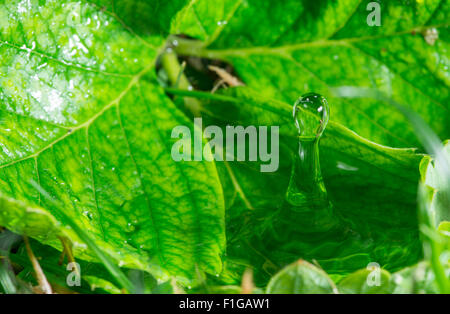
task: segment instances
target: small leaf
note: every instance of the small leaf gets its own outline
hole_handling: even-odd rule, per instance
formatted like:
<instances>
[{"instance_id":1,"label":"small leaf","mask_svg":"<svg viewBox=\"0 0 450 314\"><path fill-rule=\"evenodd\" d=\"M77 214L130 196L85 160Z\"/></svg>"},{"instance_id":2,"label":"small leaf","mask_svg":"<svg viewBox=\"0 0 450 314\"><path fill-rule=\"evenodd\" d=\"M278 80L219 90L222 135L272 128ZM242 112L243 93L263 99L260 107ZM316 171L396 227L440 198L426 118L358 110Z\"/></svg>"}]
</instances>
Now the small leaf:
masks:
<instances>
[{"instance_id":1,"label":"small leaf","mask_svg":"<svg viewBox=\"0 0 450 314\"><path fill-rule=\"evenodd\" d=\"M383 294L391 292L390 280L391 276L390 273L383 269L373 270L363 269L349 275L339 282L338 289L340 293L359 294ZM369 282L368 278L372 275L377 276L373 282ZM375 275L373 272L380 272Z\"/></svg>"},{"instance_id":2,"label":"small leaf","mask_svg":"<svg viewBox=\"0 0 450 314\"><path fill-rule=\"evenodd\" d=\"M324 271L305 261L300 260L288 266L287 266L273 277L270 281L267 287L267 293L280 294L296 294L337 293L337 290L333 282Z\"/></svg>"}]
</instances>

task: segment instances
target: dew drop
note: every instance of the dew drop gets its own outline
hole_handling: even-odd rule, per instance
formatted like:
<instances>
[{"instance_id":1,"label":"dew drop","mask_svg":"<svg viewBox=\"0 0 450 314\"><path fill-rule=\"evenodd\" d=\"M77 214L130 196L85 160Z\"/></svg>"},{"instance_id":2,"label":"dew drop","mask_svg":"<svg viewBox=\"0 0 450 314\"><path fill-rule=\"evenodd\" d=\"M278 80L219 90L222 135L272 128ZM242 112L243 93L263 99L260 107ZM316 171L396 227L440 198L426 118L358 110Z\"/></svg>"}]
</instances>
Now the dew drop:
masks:
<instances>
[{"instance_id":1,"label":"dew drop","mask_svg":"<svg viewBox=\"0 0 450 314\"><path fill-rule=\"evenodd\" d=\"M135 227L130 221L129 223L127 223L126 233L127 232L134 232L136 228Z\"/></svg>"},{"instance_id":2,"label":"dew drop","mask_svg":"<svg viewBox=\"0 0 450 314\"><path fill-rule=\"evenodd\" d=\"M432 46L434 45L439 36L438 30L435 28L428 28L430 29L426 29L423 35L426 42L428 44Z\"/></svg>"}]
</instances>

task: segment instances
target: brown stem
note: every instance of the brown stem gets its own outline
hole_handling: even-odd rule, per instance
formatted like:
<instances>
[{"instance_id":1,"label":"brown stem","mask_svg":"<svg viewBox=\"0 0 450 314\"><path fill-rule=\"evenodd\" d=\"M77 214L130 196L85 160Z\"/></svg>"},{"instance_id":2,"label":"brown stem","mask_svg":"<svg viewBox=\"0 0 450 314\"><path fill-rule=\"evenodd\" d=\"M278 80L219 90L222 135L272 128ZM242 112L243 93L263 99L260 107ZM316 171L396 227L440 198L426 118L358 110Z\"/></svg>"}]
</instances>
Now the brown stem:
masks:
<instances>
[{"instance_id":1,"label":"brown stem","mask_svg":"<svg viewBox=\"0 0 450 314\"><path fill-rule=\"evenodd\" d=\"M36 275L36 279L37 279L39 287L44 294L52 294L52 289L39 263L32 250L27 236L23 236L28 256L31 262Z\"/></svg>"}]
</instances>

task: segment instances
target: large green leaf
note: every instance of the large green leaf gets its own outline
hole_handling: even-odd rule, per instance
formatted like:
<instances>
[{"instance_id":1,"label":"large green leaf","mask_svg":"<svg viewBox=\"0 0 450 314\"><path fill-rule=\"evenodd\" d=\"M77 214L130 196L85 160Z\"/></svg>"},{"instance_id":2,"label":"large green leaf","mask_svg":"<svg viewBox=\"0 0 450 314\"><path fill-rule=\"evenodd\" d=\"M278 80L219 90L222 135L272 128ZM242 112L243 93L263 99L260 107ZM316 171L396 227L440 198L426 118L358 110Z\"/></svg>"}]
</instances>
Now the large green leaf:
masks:
<instances>
[{"instance_id":1,"label":"large green leaf","mask_svg":"<svg viewBox=\"0 0 450 314\"><path fill-rule=\"evenodd\" d=\"M78 242L72 231L65 228L68 217L84 229L98 245L122 265L148 270L160 277L168 273L185 282L194 277L197 269L215 274L221 270L220 256L224 248L224 208L221 187L214 162L174 162L171 156L171 129L178 125L187 125L193 132L193 125L175 106L155 83L154 74L155 59L164 42L160 36L146 36L144 40L130 32L114 17L89 3L61 1L36 1L0 1L0 124L0 191L1 207L0 224L18 232L32 235L54 246L59 246L52 235L62 232ZM90 257L79 242L77 256Z\"/></svg>"},{"instance_id":2,"label":"large green leaf","mask_svg":"<svg viewBox=\"0 0 450 314\"><path fill-rule=\"evenodd\" d=\"M157 0L99 0L91 0L87 1L97 5L99 10L104 11L118 19L128 30L140 36L153 35L157 34L165 36L169 34L172 20L175 14L187 4L189 0L173 0L169 1Z\"/></svg>"},{"instance_id":3,"label":"large green leaf","mask_svg":"<svg viewBox=\"0 0 450 314\"><path fill-rule=\"evenodd\" d=\"M367 3L358 0L346 1L258 1L222 0L211 9L207 1L193 1L178 14L172 25L176 29L183 29L190 35L204 40L204 42L180 41L177 48L178 53L226 60L233 65L244 83L256 89L269 97L293 103L299 95L311 91L328 95L334 119L364 137L382 144L397 147L418 146L413 130L404 117L388 104L376 100L344 99L331 96L330 88L338 86L358 86L375 88L420 114L439 136L447 139L450 135L449 93L448 18L450 7L447 0L416 1L406 5L403 1L386 1L381 4L381 27L369 26L366 22L368 14ZM435 42L430 38L435 30L439 35Z\"/></svg>"},{"instance_id":4,"label":"large green leaf","mask_svg":"<svg viewBox=\"0 0 450 314\"><path fill-rule=\"evenodd\" d=\"M268 277L285 265L300 258L317 260L326 271L333 274L345 274L367 266L371 262L377 262L389 270L396 270L417 262L421 256L416 206L419 161L423 158L412 149L398 149L382 146L364 139L335 121L332 115L320 143L320 161L325 184L336 211L351 223L351 232L342 237L331 235L317 239L311 236L288 238L282 246L260 236L261 226L273 220L283 202L291 174L292 161L298 150L297 133L292 117L292 106L286 103L261 97L259 93L245 87L226 90L225 95L214 95L207 93L171 90L172 93L202 98L202 111L212 124L225 126L230 125L280 126L280 168L274 173L260 173L260 163L250 162L231 162L217 163L225 193L227 208L227 266L222 276L225 283L233 283L233 273L243 272L243 268L251 266L255 268L255 278L258 284L264 284Z\"/></svg>"}]
</instances>

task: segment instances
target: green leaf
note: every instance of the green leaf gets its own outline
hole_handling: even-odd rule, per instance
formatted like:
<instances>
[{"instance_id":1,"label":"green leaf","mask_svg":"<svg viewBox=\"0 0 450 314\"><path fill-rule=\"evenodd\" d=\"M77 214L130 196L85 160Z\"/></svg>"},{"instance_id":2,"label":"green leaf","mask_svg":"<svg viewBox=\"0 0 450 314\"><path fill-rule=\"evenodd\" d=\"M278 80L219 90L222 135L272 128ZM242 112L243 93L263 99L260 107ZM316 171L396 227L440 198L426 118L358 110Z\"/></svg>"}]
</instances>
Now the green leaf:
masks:
<instances>
[{"instance_id":1,"label":"green leaf","mask_svg":"<svg viewBox=\"0 0 450 314\"><path fill-rule=\"evenodd\" d=\"M420 228L423 234L424 249L426 257L430 264L438 287L437 291L444 293L450 293L450 277L445 273L449 263L450 243L448 236L441 229L445 229L446 223L450 216L450 145L448 141L442 147L436 146L434 159L429 156L424 157L420 165L421 179L421 183L419 187L420 215Z\"/></svg>"},{"instance_id":2,"label":"green leaf","mask_svg":"<svg viewBox=\"0 0 450 314\"><path fill-rule=\"evenodd\" d=\"M390 273L383 269L379 269L379 274L373 274L372 271L374 270L363 269L351 274L338 283L338 289L340 293L357 294L385 294L391 292L391 277ZM368 278L370 278L371 274L378 277L374 280L379 280L379 282L374 281L373 284L368 285Z\"/></svg>"},{"instance_id":3,"label":"green leaf","mask_svg":"<svg viewBox=\"0 0 450 314\"><path fill-rule=\"evenodd\" d=\"M449 60L446 52L449 48L448 26L449 2L444 0L421 1L408 5L398 1L382 2L381 7L381 27L367 25L367 3L356 0L342 2L330 1L253 1L223 0L207 14L208 2L200 0L182 10L183 14L183 28L187 34L205 40L201 43L181 40L176 48L179 53L215 59L221 59L231 63L244 83L268 97L292 103L303 93L311 91L326 95L331 106L331 113L335 120L367 139L392 147L410 147L419 146L412 128L401 114L389 104L375 100L360 100L331 97L331 88L342 86L357 86L377 89L420 114L441 138L449 138ZM439 39L430 42L426 34L436 30ZM217 25L217 21L227 21Z\"/></svg>"},{"instance_id":4,"label":"green leaf","mask_svg":"<svg viewBox=\"0 0 450 314\"><path fill-rule=\"evenodd\" d=\"M171 156L171 148L176 139L171 139L171 130L178 125L187 125L193 133L193 125L175 106L157 85L154 76L155 59L163 44L163 37L147 36L144 40L126 29L118 19L88 2L37 1L9 1L0 3L0 124L0 198L2 205L0 224L14 231L36 237L43 242L58 248L55 235L64 233L74 242L77 256L88 259L93 257L72 230L67 228L67 218L72 220L94 240L95 244L116 260L118 265L143 269L160 278L171 275L186 283L192 280L196 269L214 274L221 271L221 255L225 245L223 195L214 162L174 162Z\"/></svg>"},{"instance_id":5,"label":"green leaf","mask_svg":"<svg viewBox=\"0 0 450 314\"><path fill-rule=\"evenodd\" d=\"M327 190L336 212L351 223L352 232L339 239L335 236L323 237L319 240L306 236L286 240L283 247L273 245L265 239L260 237L260 226L273 220L284 199L291 173L292 159L298 148L297 131L291 117L292 106L283 102L265 98L248 88L228 88L222 95L213 95L209 93L182 91L171 89L167 91L182 96L196 97L202 101L204 117L211 120L203 123L222 126L231 125L280 126L280 168L274 173L260 173L260 163L250 162L231 162L217 163L226 199L227 213L227 261L233 265L236 261L240 266L238 270L226 269L224 275L224 283L231 284L229 271L240 273L247 263L254 267L256 283L262 285L267 282L267 278L282 267L300 258L310 260L314 259L330 274L345 275L365 267L371 262L377 262L384 268L394 271L417 262L422 257L416 210L418 168L422 155L416 154L414 149L396 149L373 143L363 138L336 122L332 115L320 143L320 157L322 173Z\"/></svg>"},{"instance_id":6,"label":"green leaf","mask_svg":"<svg viewBox=\"0 0 450 314\"><path fill-rule=\"evenodd\" d=\"M274 294L315 294L319 293L324 294L337 293L337 290L333 282L324 271L318 268L313 265L302 260L300 260L286 267L273 277L268 284L266 292Z\"/></svg>"},{"instance_id":7,"label":"green leaf","mask_svg":"<svg viewBox=\"0 0 450 314\"><path fill-rule=\"evenodd\" d=\"M92 291L99 289L103 290L111 294L120 294L121 290L115 286L115 285L110 282L103 279L92 276L85 276L84 278L90 285Z\"/></svg>"},{"instance_id":8,"label":"green leaf","mask_svg":"<svg viewBox=\"0 0 450 314\"><path fill-rule=\"evenodd\" d=\"M30 244L49 283L55 288L61 287L67 289L80 293L92 293L84 277L95 276L105 281L109 281L114 282L115 280L105 269L102 264L89 262L78 259L74 261L79 264L81 277L81 286L68 287L66 282L68 275L75 269L71 268L67 269L67 263L61 260L61 252L49 246L41 244L35 240L31 240ZM25 248L22 244L15 252L9 254L9 258L12 262L21 267L20 273L18 273L18 277L26 282L37 284L36 281L33 266L26 252Z\"/></svg>"},{"instance_id":9,"label":"green leaf","mask_svg":"<svg viewBox=\"0 0 450 314\"><path fill-rule=\"evenodd\" d=\"M128 29L140 36L156 35L167 36L169 33L170 25L174 15L187 4L188 0L173 0L169 1L155 0L150 1L146 0L90 0L89 2L96 4L99 10L105 11L109 14L115 17Z\"/></svg>"},{"instance_id":10,"label":"green leaf","mask_svg":"<svg viewBox=\"0 0 450 314\"><path fill-rule=\"evenodd\" d=\"M395 287L392 293L397 294L404 294L421 293L434 294L439 292L436 286L435 281L435 276L431 267L428 262L422 262L418 264L411 267L406 268L392 275L392 285ZM450 278L450 266L447 264L445 268L446 276Z\"/></svg>"},{"instance_id":11,"label":"green leaf","mask_svg":"<svg viewBox=\"0 0 450 314\"><path fill-rule=\"evenodd\" d=\"M440 223L438 227L438 231L440 231L443 235L450 236L450 221L444 221Z\"/></svg>"},{"instance_id":12,"label":"green leaf","mask_svg":"<svg viewBox=\"0 0 450 314\"><path fill-rule=\"evenodd\" d=\"M421 162L420 167L420 171L423 184L427 186L430 193L429 206L429 210L434 226L437 227L441 222L450 220L450 178L443 167L446 166L434 160L430 156L426 156ZM447 160L450 160L450 140L447 140L444 144L442 154L444 154Z\"/></svg>"}]
</instances>

